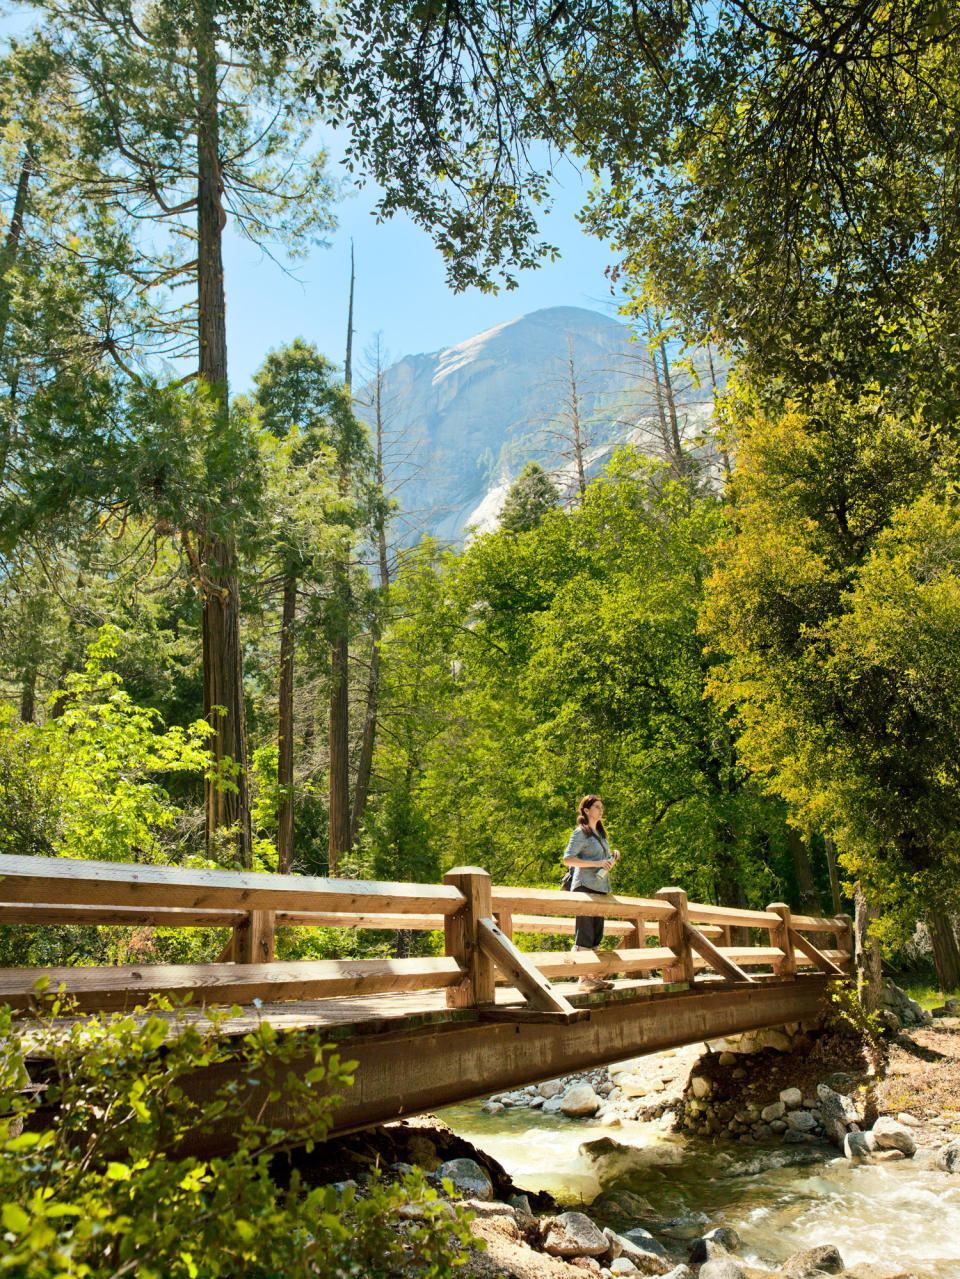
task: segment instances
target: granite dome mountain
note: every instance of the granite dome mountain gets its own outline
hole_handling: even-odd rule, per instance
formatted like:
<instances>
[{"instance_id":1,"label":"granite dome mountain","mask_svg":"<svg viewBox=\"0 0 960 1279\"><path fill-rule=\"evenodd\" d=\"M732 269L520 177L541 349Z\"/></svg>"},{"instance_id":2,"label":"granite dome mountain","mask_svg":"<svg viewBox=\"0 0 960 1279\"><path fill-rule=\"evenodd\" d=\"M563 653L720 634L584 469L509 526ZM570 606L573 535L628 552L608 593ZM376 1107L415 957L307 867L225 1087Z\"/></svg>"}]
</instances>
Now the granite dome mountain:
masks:
<instances>
[{"instance_id":1,"label":"granite dome mountain","mask_svg":"<svg viewBox=\"0 0 960 1279\"><path fill-rule=\"evenodd\" d=\"M408 544L427 532L444 541L459 542L469 527L493 527L508 486L527 460L534 458L555 475L561 488L572 486L575 475L571 443L575 413L583 439L585 468L593 473L622 442L633 441L644 447L651 442L651 420L656 414L656 392L650 360L642 342L632 340L629 328L608 316L579 307L556 307L534 311L437 352L406 356L382 370L380 384L389 483L402 509L399 532ZM685 429L707 420L713 395L708 378L699 388L686 377L677 400ZM371 382L359 394L361 416L373 421Z\"/></svg>"}]
</instances>

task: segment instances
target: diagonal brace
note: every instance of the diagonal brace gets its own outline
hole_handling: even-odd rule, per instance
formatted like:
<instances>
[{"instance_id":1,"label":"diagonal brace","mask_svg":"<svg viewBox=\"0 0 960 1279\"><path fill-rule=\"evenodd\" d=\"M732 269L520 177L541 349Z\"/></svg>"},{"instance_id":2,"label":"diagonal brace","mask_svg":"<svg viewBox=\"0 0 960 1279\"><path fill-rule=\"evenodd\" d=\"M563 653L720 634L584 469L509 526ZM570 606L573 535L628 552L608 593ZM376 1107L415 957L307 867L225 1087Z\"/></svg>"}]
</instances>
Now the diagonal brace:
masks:
<instances>
[{"instance_id":1,"label":"diagonal brace","mask_svg":"<svg viewBox=\"0 0 960 1279\"><path fill-rule=\"evenodd\" d=\"M489 956L504 975L525 997L533 1007L541 1010L575 1016L577 1011L569 1002L554 990L547 979L526 958L502 932L491 918L481 917L477 922L479 947Z\"/></svg>"},{"instance_id":2,"label":"diagonal brace","mask_svg":"<svg viewBox=\"0 0 960 1279\"><path fill-rule=\"evenodd\" d=\"M695 928L684 921L684 932L691 948L699 954L715 971L732 980L755 984L759 984Z\"/></svg>"}]
</instances>

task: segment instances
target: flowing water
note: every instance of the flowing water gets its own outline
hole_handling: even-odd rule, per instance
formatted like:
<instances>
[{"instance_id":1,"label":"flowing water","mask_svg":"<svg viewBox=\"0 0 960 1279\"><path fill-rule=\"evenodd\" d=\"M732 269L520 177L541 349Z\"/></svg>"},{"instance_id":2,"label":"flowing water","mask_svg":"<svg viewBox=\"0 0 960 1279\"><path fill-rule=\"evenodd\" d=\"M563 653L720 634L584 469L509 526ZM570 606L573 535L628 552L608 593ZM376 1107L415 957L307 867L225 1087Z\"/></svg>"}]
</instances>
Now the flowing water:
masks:
<instances>
[{"instance_id":1,"label":"flowing water","mask_svg":"<svg viewBox=\"0 0 960 1279\"><path fill-rule=\"evenodd\" d=\"M655 1123L627 1122L615 1130L518 1107L495 1117L483 1113L479 1102L449 1108L439 1116L459 1134L498 1160L523 1190L548 1191L566 1207L588 1208L600 1190L623 1188L643 1196L660 1216L677 1219L675 1239L721 1225L733 1226L743 1239L742 1259L752 1265L775 1266L797 1251L819 1244L835 1243L846 1265L875 1263L887 1274L901 1269L924 1279L960 1279L960 1176L930 1169L909 1160L884 1165L854 1165L823 1148L803 1147L803 1159L816 1149L816 1162L803 1166L782 1166L799 1148L764 1148L735 1144L716 1146L672 1133ZM622 1147L594 1157L580 1151L581 1145L604 1137Z\"/></svg>"}]
</instances>

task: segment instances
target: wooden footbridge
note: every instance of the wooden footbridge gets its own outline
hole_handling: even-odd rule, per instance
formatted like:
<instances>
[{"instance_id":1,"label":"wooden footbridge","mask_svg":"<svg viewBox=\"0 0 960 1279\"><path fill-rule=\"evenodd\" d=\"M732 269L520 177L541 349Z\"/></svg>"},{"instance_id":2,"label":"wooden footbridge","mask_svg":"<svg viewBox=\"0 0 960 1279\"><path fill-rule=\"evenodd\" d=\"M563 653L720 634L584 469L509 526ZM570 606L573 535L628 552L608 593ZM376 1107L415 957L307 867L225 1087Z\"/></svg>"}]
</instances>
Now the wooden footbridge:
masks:
<instances>
[{"instance_id":1,"label":"wooden footbridge","mask_svg":"<svg viewBox=\"0 0 960 1279\"><path fill-rule=\"evenodd\" d=\"M231 928L230 941L216 963L0 969L0 1001L26 1013L35 1006L38 978L65 992L82 1012L135 1009L153 994L192 999L198 1017L211 1005L243 1005L242 1015L225 1021L220 1033L242 1035L256 1018L268 1018L279 1030L318 1028L357 1064L355 1084L335 1113L334 1132L344 1132L636 1055L817 1016L823 1011L828 987L853 972L853 932L850 918L795 915L781 902L760 911L689 902L681 888L665 888L650 898L606 897L531 888L492 886L487 872L471 866L450 870L441 885L360 881L0 855L0 923ZM444 954L400 959L275 960L276 930L292 927L444 931ZM616 949L584 952L565 949L520 950L512 938L542 936L567 947L576 915L604 915ZM616 976L614 990L581 996L569 982L585 974ZM198 1081L198 1091L211 1093L225 1081L221 1067ZM280 1101L267 1111L271 1124L297 1126ZM757 944L731 945L734 927Z\"/></svg>"}]
</instances>

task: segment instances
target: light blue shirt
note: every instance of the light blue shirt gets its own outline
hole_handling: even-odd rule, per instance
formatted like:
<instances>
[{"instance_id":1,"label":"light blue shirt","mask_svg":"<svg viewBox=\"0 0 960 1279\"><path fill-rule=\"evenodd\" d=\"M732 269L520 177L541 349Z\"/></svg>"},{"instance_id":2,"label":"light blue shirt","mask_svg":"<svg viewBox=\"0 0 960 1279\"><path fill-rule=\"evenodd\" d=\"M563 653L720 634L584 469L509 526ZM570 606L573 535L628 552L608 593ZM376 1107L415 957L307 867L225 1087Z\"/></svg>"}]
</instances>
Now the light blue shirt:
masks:
<instances>
[{"instance_id":1,"label":"light blue shirt","mask_svg":"<svg viewBox=\"0 0 960 1279\"><path fill-rule=\"evenodd\" d=\"M601 862L610 858L609 843L604 837L578 825L573 830L564 855L564 862L568 858L576 858L580 860ZM575 867L572 890L584 889L607 894L611 892L609 872L599 865L597 869Z\"/></svg>"}]
</instances>

